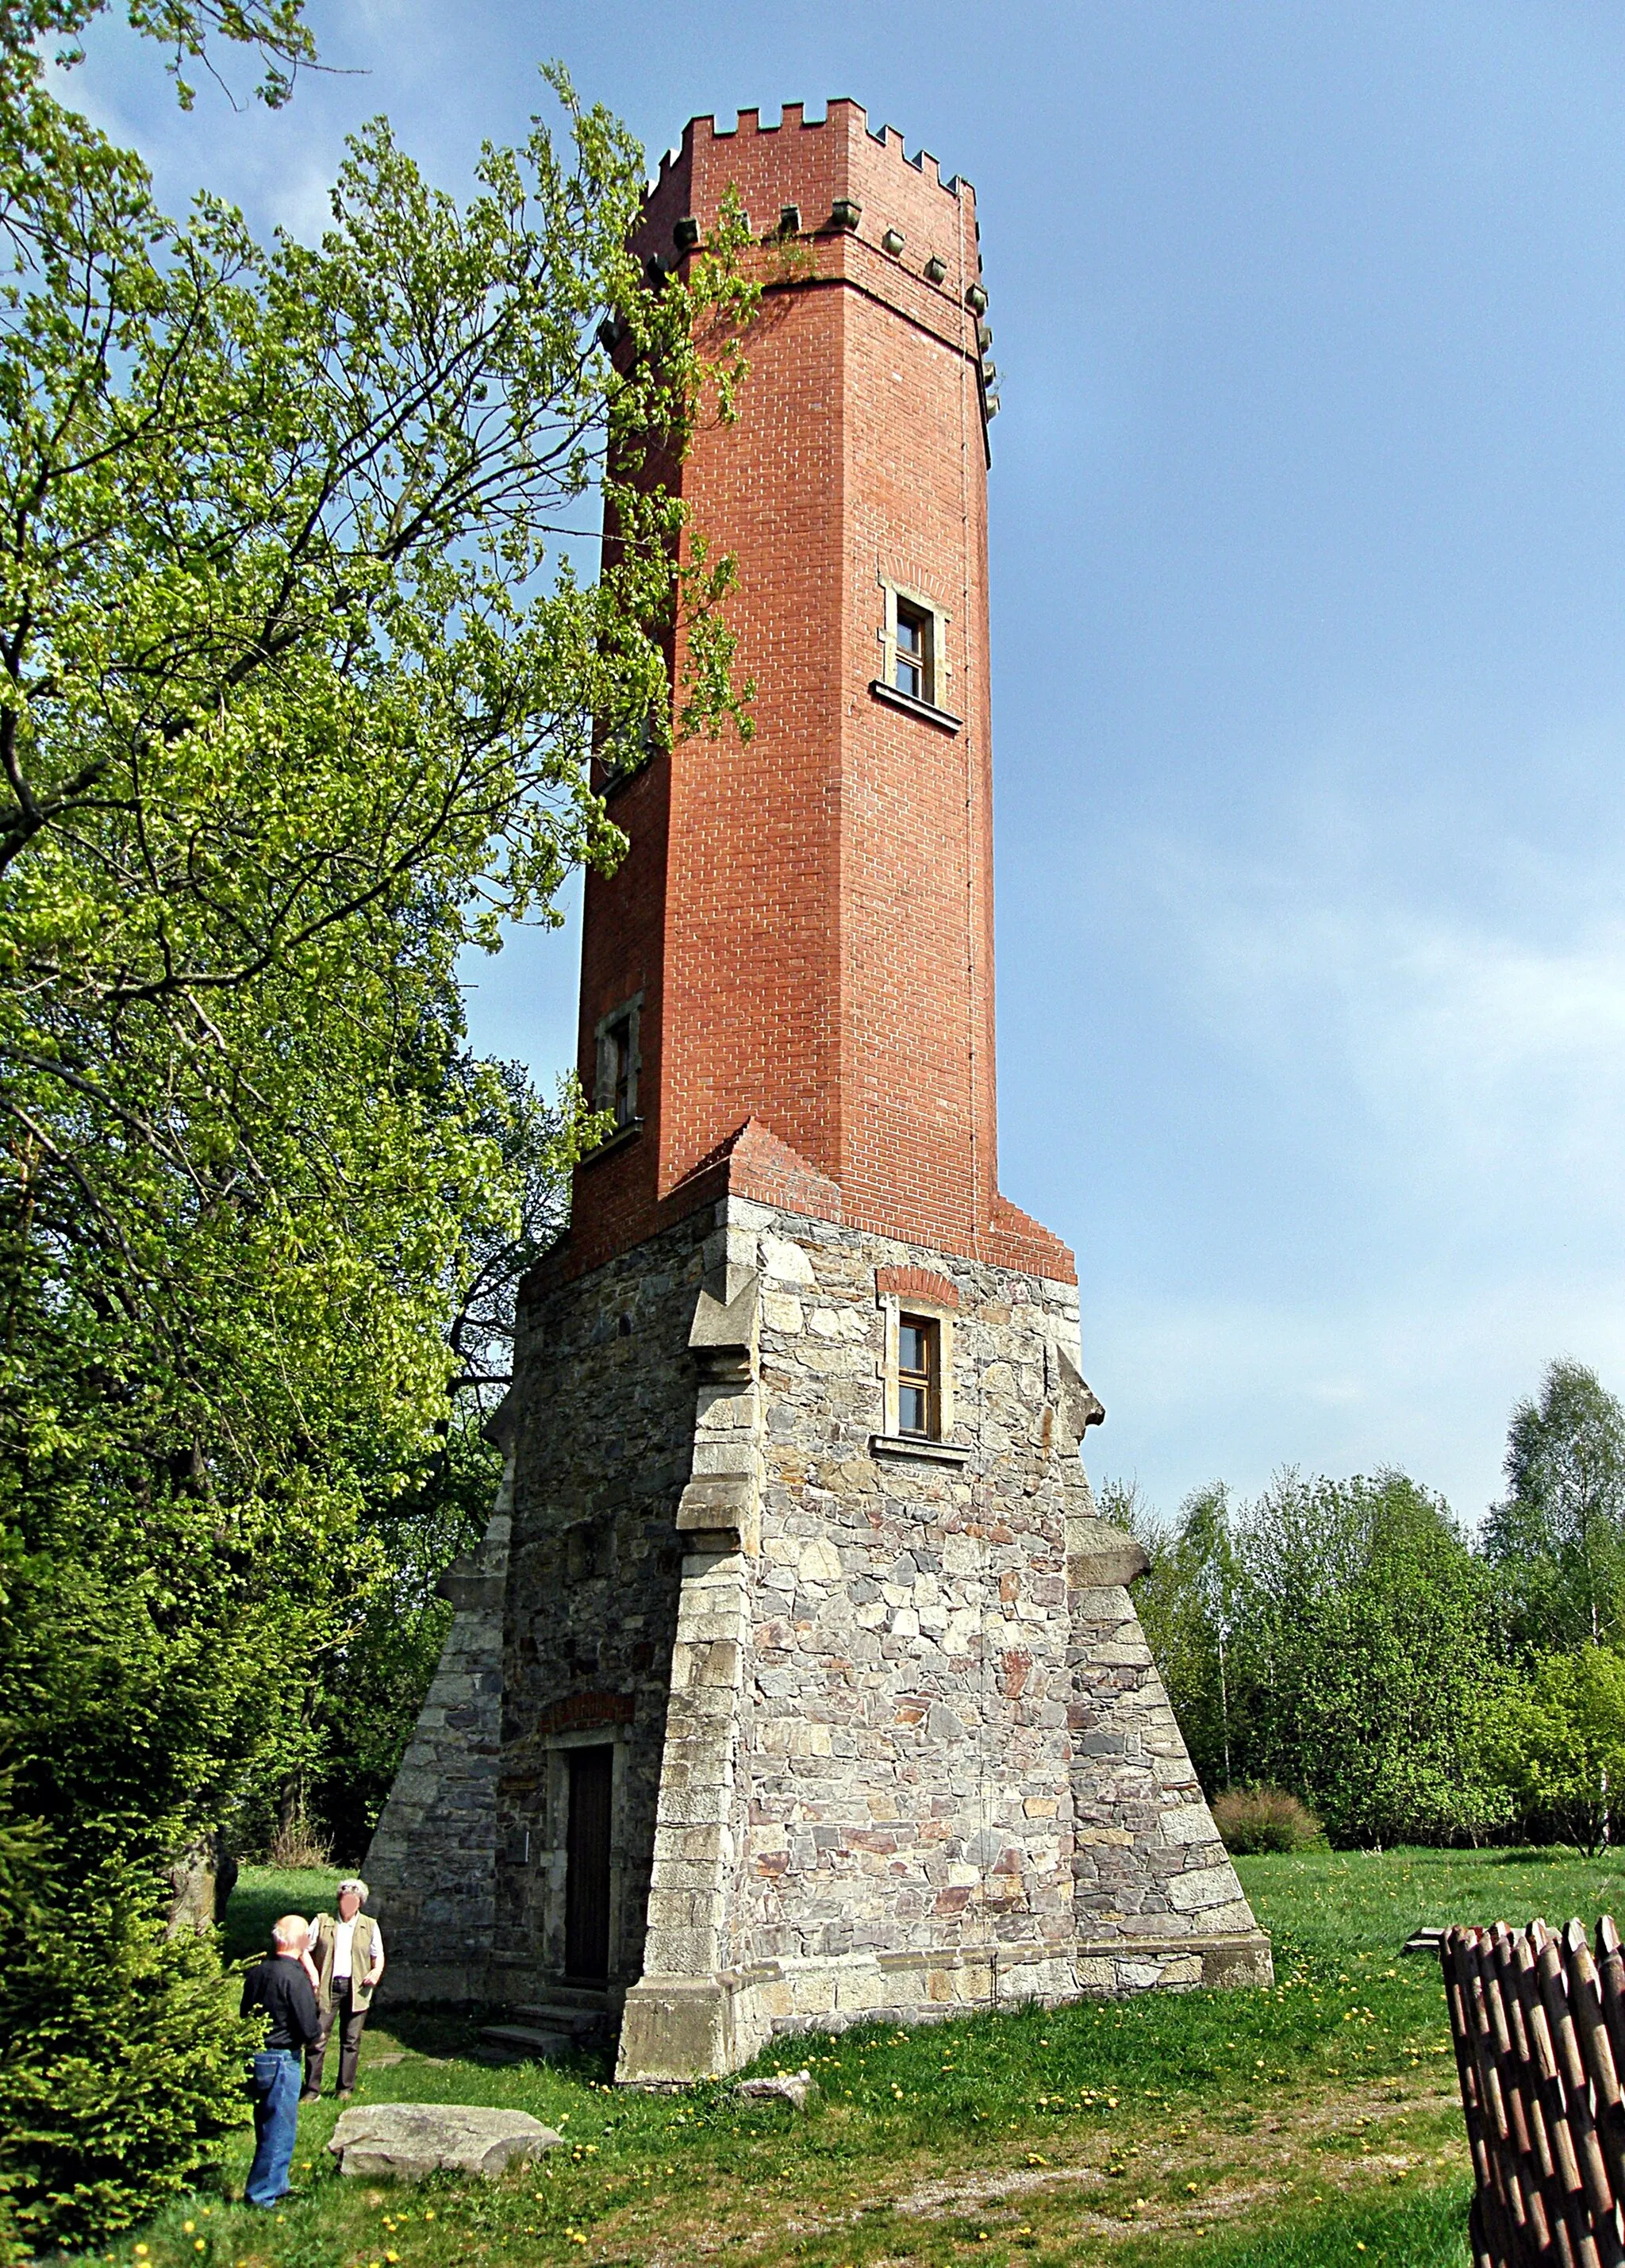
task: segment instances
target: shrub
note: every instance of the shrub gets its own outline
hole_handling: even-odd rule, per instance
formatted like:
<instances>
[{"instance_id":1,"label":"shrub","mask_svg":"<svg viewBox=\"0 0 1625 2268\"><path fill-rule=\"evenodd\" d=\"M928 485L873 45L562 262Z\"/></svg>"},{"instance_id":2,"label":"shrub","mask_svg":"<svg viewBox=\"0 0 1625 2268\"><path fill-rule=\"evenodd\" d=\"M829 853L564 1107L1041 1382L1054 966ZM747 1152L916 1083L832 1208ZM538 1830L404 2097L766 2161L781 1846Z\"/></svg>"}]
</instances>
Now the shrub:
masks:
<instances>
[{"instance_id":1,"label":"shrub","mask_svg":"<svg viewBox=\"0 0 1625 2268\"><path fill-rule=\"evenodd\" d=\"M1320 1822L1298 1798L1279 1788L1262 1785L1231 1788L1217 1798L1212 1806L1213 1819L1227 1850L1232 1856L1298 1851L1324 1841Z\"/></svg>"},{"instance_id":2,"label":"shrub","mask_svg":"<svg viewBox=\"0 0 1625 2268\"><path fill-rule=\"evenodd\" d=\"M247 2117L244 2066L255 2030L236 2018L237 1984L223 1972L215 1944L187 1932L166 1939L158 1897L134 1868L112 1863L88 1884L70 1888L54 1870L48 1846L40 1845L0 1874L0 2259L102 2242L148 2217L217 2157L221 2135Z\"/></svg>"},{"instance_id":3,"label":"shrub","mask_svg":"<svg viewBox=\"0 0 1625 2268\"><path fill-rule=\"evenodd\" d=\"M302 1810L287 1821L279 1822L269 1838L265 1864L279 1871L304 1871L328 1868L332 1863L332 1845L313 1829Z\"/></svg>"}]
</instances>

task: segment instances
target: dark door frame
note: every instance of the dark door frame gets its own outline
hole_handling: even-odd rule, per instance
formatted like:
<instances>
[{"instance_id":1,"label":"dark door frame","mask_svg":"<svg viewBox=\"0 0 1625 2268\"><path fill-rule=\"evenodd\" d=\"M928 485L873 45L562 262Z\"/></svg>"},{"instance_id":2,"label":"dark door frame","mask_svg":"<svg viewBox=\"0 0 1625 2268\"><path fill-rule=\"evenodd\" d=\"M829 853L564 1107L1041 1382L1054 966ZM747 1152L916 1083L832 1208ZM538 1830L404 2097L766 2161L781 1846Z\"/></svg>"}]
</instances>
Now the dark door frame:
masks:
<instances>
[{"instance_id":1,"label":"dark door frame","mask_svg":"<svg viewBox=\"0 0 1625 2268\"><path fill-rule=\"evenodd\" d=\"M614 1814L615 1742L574 1745L563 1753L567 1779L564 1969L566 1981L600 1985L608 1983L613 1954L614 1823Z\"/></svg>"}]
</instances>

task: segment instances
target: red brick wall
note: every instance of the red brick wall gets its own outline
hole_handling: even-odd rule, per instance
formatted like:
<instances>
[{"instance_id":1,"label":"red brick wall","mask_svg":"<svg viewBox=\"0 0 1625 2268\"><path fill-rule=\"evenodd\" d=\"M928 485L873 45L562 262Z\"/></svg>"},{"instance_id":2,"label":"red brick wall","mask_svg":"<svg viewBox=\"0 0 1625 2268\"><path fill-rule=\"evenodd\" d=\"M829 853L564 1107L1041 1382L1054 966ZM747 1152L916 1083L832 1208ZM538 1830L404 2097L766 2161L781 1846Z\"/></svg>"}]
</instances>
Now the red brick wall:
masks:
<instances>
[{"instance_id":1,"label":"red brick wall","mask_svg":"<svg viewBox=\"0 0 1625 2268\"><path fill-rule=\"evenodd\" d=\"M933 158L911 165L895 132L876 138L857 105L835 102L825 123L803 126L798 107L766 131L747 111L732 134L695 120L651 191L639 249L674 261L673 223L691 215L707 228L731 184L760 236L775 230L783 206L799 205L803 229L791 263L774 243L752 255L765 285L736 426L702 432L680 478L697 526L739 558L739 672L757 681L754 740L687 744L618 793L613 809L633 846L616 875L587 881L579 1067L590 1087L598 1018L641 989L641 1137L579 1171L568 1268L573 1272L650 1233L724 1174L743 1189L747 1153L695 1172L752 1116L836 1187L846 1221L939 1248L1070 1278L1070 1255L996 1195L985 449L967 289L980 278L973 191L941 183ZM874 699L885 602L880 576L918 588L949 616L938 701L964 720L956 735ZM830 225L835 197L862 204L856 232ZM888 227L906 239L896 258L879 247ZM947 268L939 287L922 272L933 254Z\"/></svg>"}]
</instances>

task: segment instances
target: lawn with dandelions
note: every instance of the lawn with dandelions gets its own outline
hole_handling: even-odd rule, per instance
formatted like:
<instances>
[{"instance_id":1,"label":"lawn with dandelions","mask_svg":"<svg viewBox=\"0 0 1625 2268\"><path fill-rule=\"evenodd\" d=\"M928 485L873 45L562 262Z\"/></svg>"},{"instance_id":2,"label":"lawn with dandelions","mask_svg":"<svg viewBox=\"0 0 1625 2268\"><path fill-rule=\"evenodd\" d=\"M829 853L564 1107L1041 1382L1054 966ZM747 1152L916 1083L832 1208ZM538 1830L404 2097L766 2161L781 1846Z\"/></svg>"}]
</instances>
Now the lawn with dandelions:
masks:
<instances>
[{"instance_id":1,"label":"lawn with dandelions","mask_svg":"<svg viewBox=\"0 0 1625 2268\"><path fill-rule=\"evenodd\" d=\"M751 2268L942 2268L952 2262L1195 2268L1466 2268L1467 2161L1437 1960L1400 1949L1419 1925L1625 1912L1625 1861L1561 1852L1399 1851L1379 1854L1318 1852L1242 1860L1240 1873L1276 1953L1275 1987L1009 2011L907 2030L873 2026L777 2041L753 2068L812 2071L820 2095L807 2116L710 2082L667 2096L618 2091L603 2063L482 2065L474 2021L379 2011L368 2028L358 2101L481 2102L529 2110L565 2139L542 2162L489 2183L440 2176L413 2189L342 2180L326 2150L337 2110L331 2100L301 2110L294 2195L271 2216L239 2205L247 2142L234 2146L218 2192L183 2199L106 2261L119 2268L445 2268L462 2263L578 2261L676 2268L714 2258ZM250 1869L238 1900L256 1927L281 1893Z\"/></svg>"}]
</instances>

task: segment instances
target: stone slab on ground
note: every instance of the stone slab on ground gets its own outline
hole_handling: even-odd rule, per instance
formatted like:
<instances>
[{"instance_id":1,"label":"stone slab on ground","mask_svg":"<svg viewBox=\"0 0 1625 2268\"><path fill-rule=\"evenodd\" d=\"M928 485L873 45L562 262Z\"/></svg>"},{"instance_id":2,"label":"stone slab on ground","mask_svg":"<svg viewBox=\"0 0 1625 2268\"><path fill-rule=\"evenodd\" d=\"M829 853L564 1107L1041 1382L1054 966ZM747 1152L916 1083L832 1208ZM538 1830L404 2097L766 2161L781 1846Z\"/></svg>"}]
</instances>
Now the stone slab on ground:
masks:
<instances>
[{"instance_id":1,"label":"stone slab on ground","mask_svg":"<svg viewBox=\"0 0 1625 2268\"><path fill-rule=\"evenodd\" d=\"M561 2146L563 2137L528 2114L515 2110L458 2104L396 2103L348 2109L341 2115L327 2146L345 2176L416 2181L439 2169L496 2178L514 2163L530 2161Z\"/></svg>"}]
</instances>

